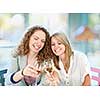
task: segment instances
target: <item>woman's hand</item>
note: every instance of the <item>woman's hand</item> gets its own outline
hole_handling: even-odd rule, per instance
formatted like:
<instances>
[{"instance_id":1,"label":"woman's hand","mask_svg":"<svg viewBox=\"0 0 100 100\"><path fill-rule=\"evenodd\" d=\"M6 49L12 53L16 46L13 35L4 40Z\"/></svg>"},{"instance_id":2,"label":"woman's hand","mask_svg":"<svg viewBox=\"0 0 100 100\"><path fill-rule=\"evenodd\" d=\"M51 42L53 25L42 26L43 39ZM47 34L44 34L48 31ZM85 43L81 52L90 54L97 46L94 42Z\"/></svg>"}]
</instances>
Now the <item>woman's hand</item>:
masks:
<instances>
[{"instance_id":1,"label":"woman's hand","mask_svg":"<svg viewBox=\"0 0 100 100\"><path fill-rule=\"evenodd\" d=\"M26 76L34 77L38 77L41 71L41 70L36 68L33 66L27 65L23 70L23 75Z\"/></svg>"},{"instance_id":2,"label":"woman's hand","mask_svg":"<svg viewBox=\"0 0 100 100\"><path fill-rule=\"evenodd\" d=\"M84 79L84 81L82 85L83 86L90 86L91 85L90 78L89 74L87 74Z\"/></svg>"},{"instance_id":3,"label":"woman's hand","mask_svg":"<svg viewBox=\"0 0 100 100\"><path fill-rule=\"evenodd\" d=\"M59 84L60 80L59 79L58 73L55 71L50 72L52 73L47 72L46 77L47 80L46 81L49 85L54 86L60 85Z\"/></svg>"},{"instance_id":4,"label":"woman's hand","mask_svg":"<svg viewBox=\"0 0 100 100\"><path fill-rule=\"evenodd\" d=\"M29 63L23 70L23 75L26 76L35 77L35 78L39 76L41 71L41 69L42 68L38 67L37 58L36 59L35 58L33 62L33 60L29 62Z\"/></svg>"}]
</instances>

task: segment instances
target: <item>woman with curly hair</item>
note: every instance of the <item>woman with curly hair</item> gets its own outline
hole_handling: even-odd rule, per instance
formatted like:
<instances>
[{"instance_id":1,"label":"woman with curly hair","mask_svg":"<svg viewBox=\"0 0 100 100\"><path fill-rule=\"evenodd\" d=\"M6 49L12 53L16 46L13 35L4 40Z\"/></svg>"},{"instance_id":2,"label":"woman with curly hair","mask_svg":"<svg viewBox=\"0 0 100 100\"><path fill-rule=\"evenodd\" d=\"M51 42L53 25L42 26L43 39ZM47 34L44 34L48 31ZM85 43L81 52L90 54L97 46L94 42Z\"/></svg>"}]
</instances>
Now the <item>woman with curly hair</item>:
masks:
<instances>
[{"instance_id":1,"label":"woman with curly hair","mask_svg":"<svg viewBox=\"0 0 100 100\"><path fill-rule=\"evenodd\" d=\"M39 26L35 26L28 29L28 30L24 36L23 39L17 49L16 49L14 54L12 58L12 65L8 70L8 75L6 79L6 85L38 85L40 81L41 75L41 70L43 66L42 66L44 61L45 62L52 58L52 55L50 47L49 49L50 45L50 39L49 32L43 27Z\"/></svg>"}]
</instances>

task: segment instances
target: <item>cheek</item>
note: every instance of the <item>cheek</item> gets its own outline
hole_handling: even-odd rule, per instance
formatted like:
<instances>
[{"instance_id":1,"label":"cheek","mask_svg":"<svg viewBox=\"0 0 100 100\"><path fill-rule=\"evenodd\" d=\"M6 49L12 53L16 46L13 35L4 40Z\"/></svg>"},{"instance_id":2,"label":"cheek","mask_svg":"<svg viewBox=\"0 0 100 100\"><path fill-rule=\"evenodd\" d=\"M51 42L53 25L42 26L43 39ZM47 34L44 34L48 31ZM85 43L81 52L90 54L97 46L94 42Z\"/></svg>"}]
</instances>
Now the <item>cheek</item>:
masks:
<instances>
[{"instance_id":1,"label":"cheek","mask_svg":"<svg viewBox=\"0 0 100 100\"><path fill-rule=\"evenodd\" d=\"M53 48L55 47L51 46L52 51L55 49Z\"/></svg>"},{"instance_id":2,"label":"cheek","mask_svg":"<svg viewBox=\"0 0 100 100\"><path fill-rule=\"evenodd\" d=\"M31 39L30 38L29 45L33 45L35 42L35 40Z\"/></svg>"},{"instance_id":3,"label":"cheek","mask_svg":"<svg viewBox=\"0 0 100 100\"><path fill-rule=\"evenodd\" d=\"M41 46L42 49L45 45L45 43L42 43Z\"/></svg>"},{"instance_id":4,"label":"cheek","mask_svg":"<svg viewBox=\"0 0 100 100\"><path fill-rule=\"evenodd\" d=\"M65 47L62 47L62 52L65 52Z\"/></svg>"},{"instance_id":5,"label":"cheek","mask_svg":"<svg viewBox=\"0 0 100 100\"><path fill-rule=\"evenodd\" d=\"M51 48L53 52L54 53L55 53L53 45Z\"/></svg>"},{"instance_id":6,"label":"cheek","mask_svg":"<svg viewBox=\"0 0 100 100\"><path fill-rule=\"evenodd\" d=\"M29 42L29 47L33 46L32 45L32 42L30 40Z\"/></svg>"}]
</instances>

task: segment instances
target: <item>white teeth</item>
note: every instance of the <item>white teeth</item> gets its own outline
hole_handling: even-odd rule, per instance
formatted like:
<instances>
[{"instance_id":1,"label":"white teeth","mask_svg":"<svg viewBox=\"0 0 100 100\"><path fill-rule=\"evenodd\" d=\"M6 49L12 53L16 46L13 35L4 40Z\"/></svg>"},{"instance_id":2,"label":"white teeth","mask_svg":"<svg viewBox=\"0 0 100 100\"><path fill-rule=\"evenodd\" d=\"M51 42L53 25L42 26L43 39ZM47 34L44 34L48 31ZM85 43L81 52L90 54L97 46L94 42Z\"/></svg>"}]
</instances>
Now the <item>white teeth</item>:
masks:
<instances>
[{"instance_id":1,"label":"white teeth","mask_svg":"<svg viewBox=\"0 0 100 100\"><path fill-rule=\"evenodd\" d=\"M61 49L58 49L54 51L58 52L61 51L59 50Z\"/></svg>"},{"instance_id":2,"label":"white teeth","mask_svg":"<svg viewBox=\"0 0 100 100\"><path fill-rule=\"evenodd\" d=\"M39 49L39 47L35 46L36 49Z\"/></svg>"}]
</instances>

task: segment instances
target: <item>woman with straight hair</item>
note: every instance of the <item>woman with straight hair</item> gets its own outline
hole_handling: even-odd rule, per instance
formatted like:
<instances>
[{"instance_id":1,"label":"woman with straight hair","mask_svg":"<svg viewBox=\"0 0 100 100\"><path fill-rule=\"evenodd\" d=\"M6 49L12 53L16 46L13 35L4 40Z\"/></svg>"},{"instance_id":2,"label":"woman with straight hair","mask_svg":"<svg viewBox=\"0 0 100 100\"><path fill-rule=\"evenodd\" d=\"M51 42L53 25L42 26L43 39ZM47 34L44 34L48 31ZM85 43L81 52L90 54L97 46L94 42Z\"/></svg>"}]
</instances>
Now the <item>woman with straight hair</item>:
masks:
<instances>
[{"instance_id":1,"label":"woman with straight hair","mask_svg":"<svg viewBox=\"0 0 100 100\"><path fill-rule=\"evenodd\" d=\"M58 33L53 34L51 37L51 48L54 55L53 54L53 59L54 65L58 71L57 72L59 76L59 81L61 82L57 85L78 86L89 86L90 84L90 80L89 69L90 67L87 57L84 53L78 51L72 50L71 46L68 39L67 38L65 34L61 33L58 32ZM52 81L51 77L48 77L48 80L51 81Z\"/></svg>"}]
</instances>

